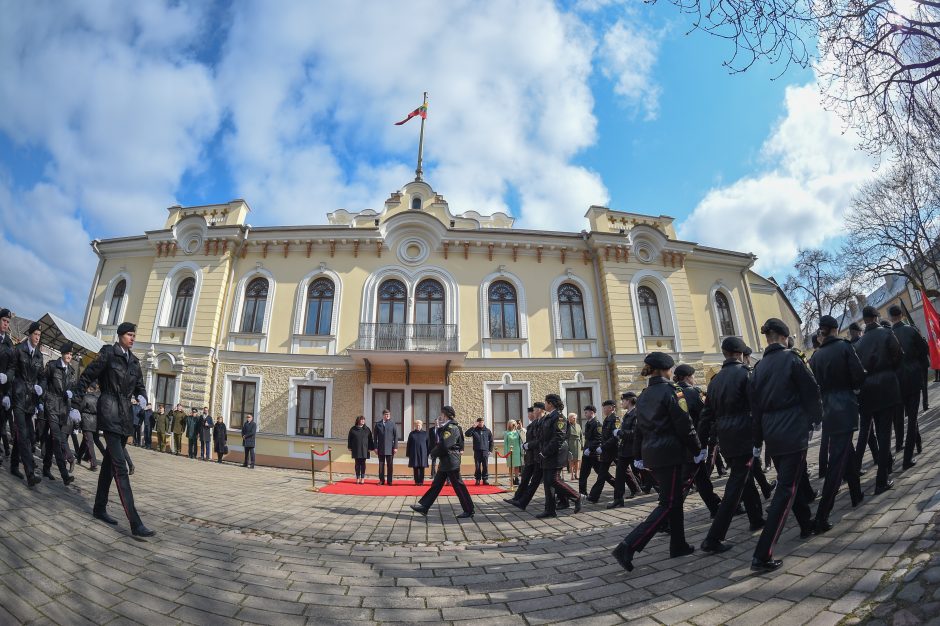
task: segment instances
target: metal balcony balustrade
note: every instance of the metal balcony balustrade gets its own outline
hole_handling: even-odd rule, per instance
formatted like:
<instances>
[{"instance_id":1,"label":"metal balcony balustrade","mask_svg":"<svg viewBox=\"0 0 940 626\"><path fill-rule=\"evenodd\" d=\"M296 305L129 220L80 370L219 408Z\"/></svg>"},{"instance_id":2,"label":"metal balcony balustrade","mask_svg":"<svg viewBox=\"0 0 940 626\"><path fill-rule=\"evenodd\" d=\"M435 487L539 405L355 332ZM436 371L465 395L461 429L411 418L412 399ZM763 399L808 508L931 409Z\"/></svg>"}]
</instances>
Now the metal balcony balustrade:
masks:
<instances>
[{"instance_id":1,"label":"metal balcony balustrade","mask_svg":"<svg viewBox=\"0 0 940 626\"><path fill-rule=\"evenodd\" d=\"M457 326L453 324L416 324L394 323L360 323L358 339L352 349L358 350L438 352L458 352Z\"/></svg>"}]
</instances>

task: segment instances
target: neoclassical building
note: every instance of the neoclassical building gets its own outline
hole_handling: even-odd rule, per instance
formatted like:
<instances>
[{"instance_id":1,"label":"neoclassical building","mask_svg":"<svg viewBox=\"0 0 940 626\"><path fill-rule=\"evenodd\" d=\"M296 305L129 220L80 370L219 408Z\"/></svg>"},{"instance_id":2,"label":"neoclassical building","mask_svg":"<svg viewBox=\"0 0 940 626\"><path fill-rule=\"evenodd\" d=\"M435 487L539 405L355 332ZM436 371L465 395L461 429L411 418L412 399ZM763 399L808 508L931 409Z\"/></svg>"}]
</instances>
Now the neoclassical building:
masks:
<instances>
[{"instance_id":1,"label":"neoclassical building","mask_svg":"<svg viewBox=\"0 0 940 626\"><path fill-rule=\"evenodd\" d=\"M243 199L216 205L170 208L165 227L142 235L91 242L99 260L83 323L84 330L109 342L122 319L138 323L137 339L150 399L167 405L206 406L235 430L251 412L259 423L258 462L289 466L309 465L310 444L333 447L335 460L343 467L346 432L360 413L371 423L388 407L405 438L417 420L434 419L442 405L452 404L465 424L482 415L500 439L508 420L523 418L527 406L550 392L560 393L573 411L643 385L638 374L647 351L663 350L709 374L718 369L722 337L738 334L757 351L763 347L759 326L769 316L781 317L798 333L799 319L776 283L753 272L754 255L706 247L677 239L672 218L620 212L593 205L586 213L587 229L578 233L517 229L507 214L453 213L445 199L422 180L391 194L381 211L334 211L325 225L256 228L247 224L250 208Z\"/></svg>"}]
</instances>

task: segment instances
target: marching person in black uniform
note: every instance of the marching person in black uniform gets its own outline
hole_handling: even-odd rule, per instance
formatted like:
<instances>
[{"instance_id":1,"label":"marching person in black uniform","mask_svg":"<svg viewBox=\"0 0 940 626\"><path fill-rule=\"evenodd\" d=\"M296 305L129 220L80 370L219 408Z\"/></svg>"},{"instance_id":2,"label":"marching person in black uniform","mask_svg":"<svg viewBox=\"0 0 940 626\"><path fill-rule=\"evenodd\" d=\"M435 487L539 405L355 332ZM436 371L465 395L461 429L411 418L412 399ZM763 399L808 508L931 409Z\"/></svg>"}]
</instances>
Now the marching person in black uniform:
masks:
<instances>
[{"instance_id":1,"label":"marching person in black uniform","mask_svg":"<svg viewBox=\"0 0 940 626\"><path fill-rule=\"evenodd\" d=\"M9 333L10 322L12 315L8 309L2 308L0 312L0 440L3 446L3 455L10 457L10 443L6 431L7 423L12 433L15 426L12 416L12 390L14 374L14 345ZM2 465L2 458L0 458L0 465Z\"/></svg>"},{"instance_id":2,"label":"marching person in black uniform","mask_svg":"<svg viewBox=\"0 0 940 626\"><path fill-rule=\"evenodd\" d=\"M863 319L866 325L864 335L854 346L867 375L860 396L861 424L855 451L856 468L860 469L869 432L873 423L878 442L876 462L878 467L875 496L893 487L893 482L888 478L892 464L890 441L892 420L894 413L902 403L898 374L903 357L902 348L893 331L878 325L878 312L874 307L866 306L863 310Z\"/></svg>"},{"instance_id":3,"label":"marching person in black uniform","mask_svg":"<svg viewBox=\"0 0 940 626\"><path fill-rule=\"evenodd\" d=\"M527 410L526 435L521 444L522 452L522 467L520 471L520 476L519 483L515 492L511 498L505 500L511 504L516 504L524 491L528 489L534 469L534 461L532 452L527 449L527 444L532 438L532 433L533 423L535 419L534 407L529 406Z\"/></svg>"},{"instance_id":4,"label":"marching person in black uniform","mask_svg":"<svg viewBox=\"0 0 940 626\"><path fill-rule=\"evenodd\" d=\"M640 490L639 482L633 472L634 450L634 434L637 417L636 406L636 394L632 392L626 392L621 395L621 407L625 411L621 421L621 426L614 433L618 441L618 447L614 485L614 500L608 505L607 509L621 508L625 506L624 497L633 498ZM628 485L631 492L629 496L625 496ZM612 400L606 400L605 404L609 403L614 404Z\"/></svg>"},{"instance_id":5,"label":"marching person in black uniform","mask_svg":"<svg viewBox=\"0 0 940 626\"><path fill-rule=\"evenodd\" d=\"M46 418L46 450L43 461L43 475L52 480L51 463L53 456L65 486L69 485L74 479L66 468L67 437L65 433L70 416L70 401L72 396L73 376L71 365L73 346L71 342L66 341L60 349L61 358L47 363L45 373L47 388L44 397L44 410Z\"/></svg>"},{"instance_id":6,"label":"marching person in black uniform","mask_svg":"<svg viewBox=\"0 0 940 626\"><path fill-rule=\"evenodd\" d=\"M773 558L773 549L784 526L791 507L800 526L802 538L809 537L813 531L811 513L808 504L812 499L812 494L806 492L807 482L802 479L806 471L806 456L810 432L822 419L822 410L819 388L810 370L796 352L786 348L789 330L785 323L776 318L769 318L760 329L768 343L764 356L751 373L749 395L754 431L754 457L759 456L761 447L765 442L777 471L778 485L768 511L767 521L754 552L751 569L757 571L772 571L782 566L782 560Z\"/></svg>"},{"instance_id":7,"label":"marching person in black uniform","mask_svg":"<svg viewBox=\"0 0 940 626\"><path fill-rule=\"evenodd\" d=\"M582 496L565 482L561 476L562 469L567 466L568 456L568 438L569 422L563 413L564 405L558 394L550 394L545 397L545 405L552 407L552 411L543 418L541 427L540 452L543 470L543 482L545 497L545 510L535 517L540 518L556 517L556 488L560 496L562 508L567 508L569 498L575 500L574 513L578 513L582 505Z\"/></svg>"},{"instance_id":8,"label":"marching person in black uniform","mask_svg":"<svg viewBox=\"0 0 940 626\"><path fill-rule=\"evenodd\" d=\"M812 356L809 363L821 392L823 404L823 432L827 437L828 470L814 521L816 534L823 533L833 528L828 518L844 476L848 483L852 505L856 506L861 503L863 496L854 459L854 450L852 446L853 433L858 429L859 415L858 395L864 384L866 373L851 343L837 336L839 323L834 317L826 315L821 318L819 331L820 347Z\"/></svg>"},{"instance_id":9,"label":"marching person in black uniform","mask_svg":"<svg viewBox=\"0 0 940 626\"><path fill-rule=\"evenodd\" d=\"M716 443L724 452L730 468L730 473L721 502L701 549L706 552L720 553L730 549L730 545L722 543L726 536L736 509L743 498L752 531L762 529L765 524L761 502L751 472L754 461L753 425L748 396L749 370L743 363L744 342L739 337L727 337L722 341L721 348L725 359L720 370L709 383L704 407L701 414L699 434L703 442Z\"/></svg>"},{"instance_id":10,"label":"marching person in black uniform","mask_svg":"<svg viewBox=\"0 0 940 626\"><path fill-rule=\"evenodd\" d=\"M117 329L118 342L102 347L96 359L84 370L73 393L72 404L77 408L82 406L83 395L92 382L97 382L100 389L97 411L97 428L104 432L105 450L102 460L93 512L94 517L109 524L119 523L107 513L108 498L112 479L115 484L134 536L151 537L156 533L144 525L136 510L129 478L129 461L125 449L127 440L133 433L131 395L135 396L139 405L146 406L147 402L139 359L131 352L136 336L136 325L123 321Z\"/></svg>"},{"instance_id":11,"label":"marching person in black uniform","mask_svg":"<svg viewBox=\"0 0 940 626\"><path fill-rule=\"evenodd\" d=\"M634 440L635 466L639 469L649 468L659 483L659 504L642 523L638 526L614 549L612 554L623 568L632 572L634 554L644 548L660 526L668 523L670 530L670 556L673 558L693 554L694 548L685 540L683 506L685 493L684 476L686 464L693 461L700 463L704 460L699 441L692 423L682 391L669 380L674 363L673 357L661 352L651 352L644 360L645 365L641 375L649 377L648 387L640 394L637 404L637 418Z\"/></svg>"},{"instance_id":12,"label":"marching person in black uniform","mask_svg":"<svg viewBox=\"0 0 940 626\"><path fill-rule=\"evenodd\" d=\"M520 486L510 503L524 511L543 482L543 463L540 455L541 447L541 433L542 421L545 411L545 403L537 402L533 404L533 418L526 430L526 441L523 445L526 465L523 469L523 473ZM528 470L528 485L523 488L526 478L526 470Z\"/></svg>"},{"instance_id":13,"label":"marching person in black uniform","mask_svg":"<svg viewBox=\"0 0 940 626\"><path fill-rule=\"evenodd\" d=\"M601 444L591 452L597 456L594 462L594 466L597 478L586 500L592 503L597 503L606 484L614 485L614 480L610 473L610 468L618 456L618 439L613 433L621 427L621 420L616 411L616 407L613 403L601 405L604 416L600 432Z\"/></svg>"},{"instance_id":14,"label":"marching person in black uniform","mask_svg":"<svg viewBox=\"0 0 940 626\"><path fill-rule=\"evenodd\" d=\"M579 492L585 496L588 492L587 483L592 469L597 473L600 460L597 450L601 448L603 442L601 434L602 423L594 411L594 407L590 407L591 411L585 408L585 416L587 420L581 428L584 436L583 455L579 476ZM603 405L601 410L607 410Z\"/></svg>"},{"instance_id":15,"label":"marching person in black uniform","mask_svg":"<svg viewBox=\"0 0 940 626\"><path fill-rule=\"evenodd\" d=\"M463 513L457 516L458 519L472 518L474 514L474 505L466 486L462 480L460 470L462 453L464 448L464 435L462 430L455 420L455 410L450 406L444 406L441 410L441 417L445 420L439 430L439 439L437 445L430 450L429 455L438 459L439 464L431 486L417 504L410 506L415 511L426 516L430 507L438 497L446 481L450 482L463 509Z\"/></svg>"},{"instance_id":16,"label":"marching person in black uniform","mask_svg":"<svg viewBox=\"0 0 940 626\"><path fill-rule=\"evenodd\" d=\"M694 376L695 368L688 364L681 364L675 368L673 379L682 391L688 407L688 411L696 430L700 435L699 422L704 403L700 389L695 384ZM721 500L715 493L709 474L705 469L707 465L707 443L706 446L706 463L700 468L694 465L687 470L693 474L693 480L699 495L714 518L717 513Z\"/></svg>"},{"instance_id":17,"label":"marching person in black uniform","mask_svg":"<svg viewBox=\"0 0 940 626\"><path fill-rule=\"evenodd\" d=\"M39 347L41 336L41 328L39 322L34 322L28 327L27 338L14 348L13 402L14 428L11 428L14 440L10 471L15 476L23 478L23 474L19 472L18 465L22 462L28 486L32 487L41 482L41 478L35 475L32 446L35 440L32 417L39 403L46 384L42 355Z\"/></svg>"},{"instance_id":18,"label":"marching person in black uniform","mask_svg":"<svg viewBox=\"0 0 940 626\"><path fill-rule=\"evenodd\" d=\"M900 388L902 399L902 405L896 413L895 422L897 441L896 451L901 450L903 441L903 469L908 469L916 463L913 458L915 446L919 441L918 412L926 369L929 367L929 346L916 328L903 322L901 306L892 305L888 311L892 325L892 329L900 344L904 354L899 375ZM907 418L907 433L904 437L904 421L905 413Z\"/></svg>"}]
</instances>

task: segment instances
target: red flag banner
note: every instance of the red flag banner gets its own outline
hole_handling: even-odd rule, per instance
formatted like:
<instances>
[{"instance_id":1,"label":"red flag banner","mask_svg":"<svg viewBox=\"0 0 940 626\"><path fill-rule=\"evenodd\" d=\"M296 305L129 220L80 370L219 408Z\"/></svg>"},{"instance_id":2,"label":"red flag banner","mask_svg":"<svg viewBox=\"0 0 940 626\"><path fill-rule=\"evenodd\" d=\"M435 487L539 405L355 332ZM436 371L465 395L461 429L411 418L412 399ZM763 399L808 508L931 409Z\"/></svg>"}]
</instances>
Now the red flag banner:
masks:
<instances>
[{"instance_id":1,"label":"red flag banner","mask_svg":"<svg viewBox=\"0 0 940 626\"><path fill-rule=\"evenodd\" d=\"M921 290L929 350L931 369L940 369L940 316L929 299L925 291Z\"/></svg>"},{"instance_id":2,"label":"red flag banner","mask_svg":"<svg viewBox=\"0 0 940 626\"><path fill-rule=\"evenodd\" d=\"M406 118L400 121L395 123L395 125L403 125L411 119L415 117L420 117L423 119L427 119L427 103L424 103L419 107L408 114Z\"/></svg>"}]
</instances>

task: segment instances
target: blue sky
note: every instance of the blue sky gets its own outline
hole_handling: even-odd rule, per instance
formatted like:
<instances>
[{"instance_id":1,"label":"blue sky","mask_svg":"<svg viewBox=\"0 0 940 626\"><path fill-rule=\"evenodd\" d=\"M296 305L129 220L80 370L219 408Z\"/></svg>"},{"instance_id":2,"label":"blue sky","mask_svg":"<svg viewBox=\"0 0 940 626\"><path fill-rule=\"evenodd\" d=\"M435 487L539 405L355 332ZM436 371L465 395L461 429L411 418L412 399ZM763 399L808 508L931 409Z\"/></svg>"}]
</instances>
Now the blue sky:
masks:
<instances>
[{"instance_id":1,"label":"blue sky","mask_svg":"<svg viewBox=\"0 0 940 626\"><path fill-rule=\"evenodd\" d=\"M757 253L763 273L785 274L799 246L822 245L841 232L841 215L855 187L871 176L871 163L836 117L820 108L813 70L793 68L774 81L781 69L759 64L744 74L730 75L722 65L732 52L727 42L688 29L690 21L667 2L650 5L615 0L412 3L126 3L109 0L42 5L0 0L5 20L0 26L0 201L0 241L6 250L7 279L0 286L0 303L30 317L54 310L79 323L96 263L88 240L137 233L162 226L167 205L222 202L241 196L252 206L252 224L322 223L330 210L374 208L413 176L417 123L392 126L430 91L425 177L457 212L507 210L525 227L579 231L589 205L675 216L681 236L710 245Z\"/></svg>"}]
</instances>

